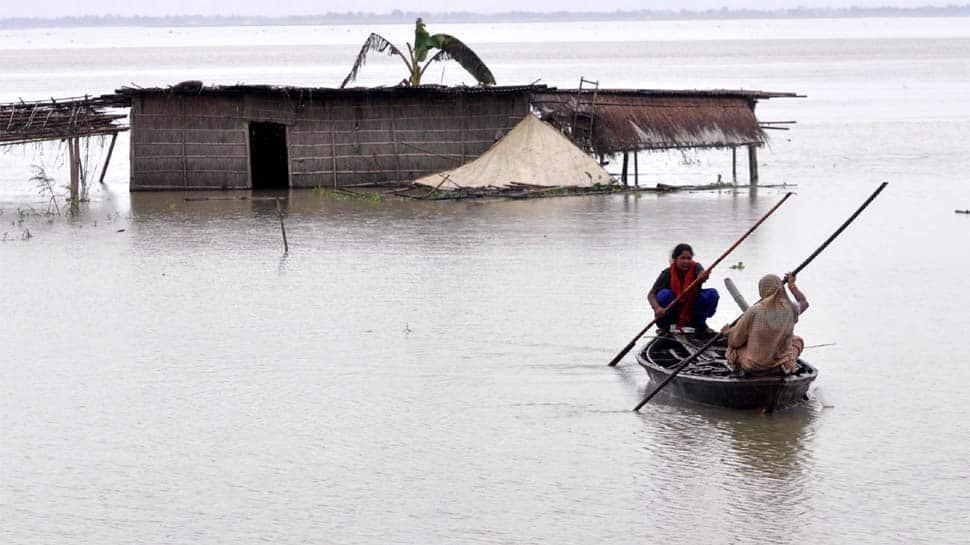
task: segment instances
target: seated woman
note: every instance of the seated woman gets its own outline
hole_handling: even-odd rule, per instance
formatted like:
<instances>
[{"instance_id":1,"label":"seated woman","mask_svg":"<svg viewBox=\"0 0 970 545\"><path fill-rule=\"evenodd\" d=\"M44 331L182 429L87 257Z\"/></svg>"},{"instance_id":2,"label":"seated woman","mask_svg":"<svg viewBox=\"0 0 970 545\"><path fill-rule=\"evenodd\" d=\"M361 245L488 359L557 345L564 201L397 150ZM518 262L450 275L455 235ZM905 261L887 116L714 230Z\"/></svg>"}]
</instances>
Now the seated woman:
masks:
<instances>
[{"instance_id":1,"label":"seated woman","mask_svg":"<svg viewBox=\"0 0 970 545\"><path fill-rule=\"evenodd\" d=\"M793 303L788 297L781 278L771 274L764 276L759 282L760 301L749 307L733 327L726 325L721 331L728 336L727 362L736 370L755 375L762 375L780 373L789 374L795 371L797 366L796 360L804 347L804 340L792 333L799 316L809 305L804 295L795 284L795 275L790 272L787 276L788 286L798 303Z\"/></svg>"},{"instance_id":2,"label":"seated woman","mask_svg":"<svg viewBox=\"0 0 970 545\"><path fill-rule=\"evenodd\" d=\"M700 264L693 261L693 251L690 245L682 243L676 246L671 255L671 266L660 273L648 295L648 300L654 311L660 335L666 333L673 324L679 328L690 327L699 332L710 332L705 320L715 314L719 298L718 292L714 288L701 289L701 285L707 280L709 274ZM695 279L699 279L697 286L676 305L666 309Z\"/></svg>"}]
</instances>

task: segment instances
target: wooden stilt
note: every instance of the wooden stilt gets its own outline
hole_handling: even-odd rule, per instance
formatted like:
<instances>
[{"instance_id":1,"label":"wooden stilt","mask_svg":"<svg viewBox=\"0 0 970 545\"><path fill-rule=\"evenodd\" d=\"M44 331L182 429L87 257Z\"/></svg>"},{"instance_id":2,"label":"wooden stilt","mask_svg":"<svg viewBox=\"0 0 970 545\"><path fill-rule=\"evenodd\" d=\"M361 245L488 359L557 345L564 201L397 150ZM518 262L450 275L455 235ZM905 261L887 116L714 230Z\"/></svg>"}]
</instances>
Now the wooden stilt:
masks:
<instances>
[{"instance_id":1,"label":"wooden stilt","mask_svg":"<svg viewBox=\"0 0 970 545\"><path fill-rule=\"evenodd\" d=\"M638 151L634 151L633 155L634 169L634 183L635 187L639 187L638 159Z\"/></svg>"},{"instance_id":2,"label":"wooden stilt","mask_svg":"<svg viewBox=\"0 0 970 545\"><path fill-rule=\"evenodd\" d=\"M76 143L77 148L78 166L78 172L81 190L83 190L86 184L85 161L82 161L81 156L80 141L80 137L78 137Z\"/></svg>"},{"instance_id":3,"label":"wooden stilt","mask_svg":"<svg viewBox=\"0 0 970 545\"><path fill-rule=\"evenodd\" d=\"M757 153L755 145L748 145L749 176L749 182L752 187L758 186L758 178Z\"/></svg>"},{"instance_id":4,"label":"wooden stilt","mask_svg":"<svg viewBox=\"0 0 970 545\"><path fill-rule=\"evenodd\" d=\"M79 147L77 145L79 138L71 137L68 140L69 160L70 182L70 190L71 208L76 209L79 205L79 171L78 167L79 163Z\"/></svg>"},{"instance_id":5,"label":"wooden stilt","mask_svg":"<svg viewBox=\"0 0 970 545\"><path fill-rule=\"evenodd\" d=\"M628 152L623 152L622 172L621 177L623 185L626 186L628 185L628 167L629 157Z\"/></svg>"},{"instance_id":6,"label":"wooden stilt","mask_svg":"<svg viewBox=\"0 0 970 545\"><path fill-rule=\"evenodd\" d=\"M104 179L108 165L111 159L113 150L117 137L117 133L113 133L108 152L102 170L99 180L99 184L104 184Z\"/></svg>"},{"instance_id":7,"label":"wooden stilt","mask_svg":"<svg viewBox=\"0 0 970 545\"><path fill-rule=\"evenodd\" d=\"M276 201L276 207L278 215L280 221L281 231L284 244L284 254L288 254L288 243L285 229L284 220L280 204L280 200L277 196Z\"/></svg>"},{"instance_id":8,"label":"wooden stilt","mask_svg":"<svg viewBox=\"0 0 970 545\"><path fill-rule=\"evenodd\" d=\"M737 185L737 150L736 146L732 146L731 151L732 149L732 181L733 185Z\"/></svg>"}]
</instances>

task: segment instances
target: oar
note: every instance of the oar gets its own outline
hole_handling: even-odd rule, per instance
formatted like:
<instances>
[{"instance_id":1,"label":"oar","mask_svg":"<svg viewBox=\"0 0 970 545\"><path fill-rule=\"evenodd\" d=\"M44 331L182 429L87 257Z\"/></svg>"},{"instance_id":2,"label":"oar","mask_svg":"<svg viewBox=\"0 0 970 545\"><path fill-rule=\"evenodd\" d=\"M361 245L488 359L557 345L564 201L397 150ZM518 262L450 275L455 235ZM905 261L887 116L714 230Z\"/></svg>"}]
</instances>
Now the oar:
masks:
<instances>
[{"instance_id":1,"label":"oar","mask_svg":"<svg viewBox=\"0 0 970 545\"><path fill-rule=\"evenodd\" d=\"M789 191L784 197L767 212L715 261L704 271L709 272L727 256L793 194ZM615 366L635 345L638 340L656 323L657 319L654 318L609 362L609 366ZM668 311L673 307L693 289L700 282L700 276L693 281L668 305L663 310Z\"/></svg>"},{"instance_id":2,"label":"oar","mask_svg":"<svg viewBox=\"0 0 970 545\"><path fill-rule=\"evenodd\" d=\"M719 332L708 342L680 363L667 378L640 402L633 410L637 411L648 402L682 370L723 337ZM889 183L884 181L876 190L834 233L793 272L797 274L800 271L806 266L842 232L875 198ZM740 318L740 316L729 325L733 326Z\"/></svg>"}]
</instances>

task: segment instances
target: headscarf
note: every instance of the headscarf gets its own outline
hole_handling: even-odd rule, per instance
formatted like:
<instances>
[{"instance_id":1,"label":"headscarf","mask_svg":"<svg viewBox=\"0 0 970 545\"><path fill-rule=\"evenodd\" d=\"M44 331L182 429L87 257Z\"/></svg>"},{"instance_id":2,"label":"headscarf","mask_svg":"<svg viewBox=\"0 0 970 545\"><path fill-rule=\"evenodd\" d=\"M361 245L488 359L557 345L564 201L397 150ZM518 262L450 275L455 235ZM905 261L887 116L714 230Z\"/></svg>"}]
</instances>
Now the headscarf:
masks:
<instances>
[{"instance_id":1,"label":"headscarf","mask_svg":"<svg viewBox=\"0 0 970 545\"><path fill-rule=\"evenodd\" d=\"M794 326L798 318L796 307L788 297L781 278L776 275L767 274L759 282L759 293L762 299L748 309L731 329L728 339L728 348L737 349L744 347L742 358L742 367L749 371L761 371L770 369L778 364L791 345Z\"/></svg>"}]
</instances>

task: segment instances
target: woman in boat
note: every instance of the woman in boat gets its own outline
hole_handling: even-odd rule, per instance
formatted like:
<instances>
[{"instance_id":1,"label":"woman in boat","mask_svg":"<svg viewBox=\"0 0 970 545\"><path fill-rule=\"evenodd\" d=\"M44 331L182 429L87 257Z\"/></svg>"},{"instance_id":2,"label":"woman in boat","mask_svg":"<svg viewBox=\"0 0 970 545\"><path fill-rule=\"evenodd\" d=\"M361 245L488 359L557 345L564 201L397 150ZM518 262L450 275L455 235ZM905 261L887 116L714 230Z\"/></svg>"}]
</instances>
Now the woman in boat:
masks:
<instances>
[{"instance_id":1,"label":"woman in boat","mask_svg":"<svg viewBox=\"0 0 970 545\"><path fill-rule=\"evenodd\" d=\"M706 320L715 314L719 298L718 292L714 288L701 289L701 285L708 279L709 274L702 265L693 261L694 253L690 245L683 243L676 245L671 255L671 263L669 267L661 271L648 295L648 301L653 309L660 335L666 333L673 324L679 328L690 327L699 332L709 332ZM696 287L672 308L666 309L695 279L700 279Z\"/></svg>"},{"instance_id":2,"label":"woman in boat","mask_svg":"<svg viewBox=\"0 0 970 545\"><path fill-rule=\"evenodd\" d=\"M725 325L721 333L728 335L727 361L735 370L754 375L761 375L779 373L790 374L796 370L798 357L804 347L804 340L792 333L799 316L810 306L805 296L795 284L795 275L789 272L786 276L788 287L798 303L792 303L785 290L783 280L776 275L765 275L759 282L760 301L749 307L733 326Z\"/></svg>"}]
</instances>

